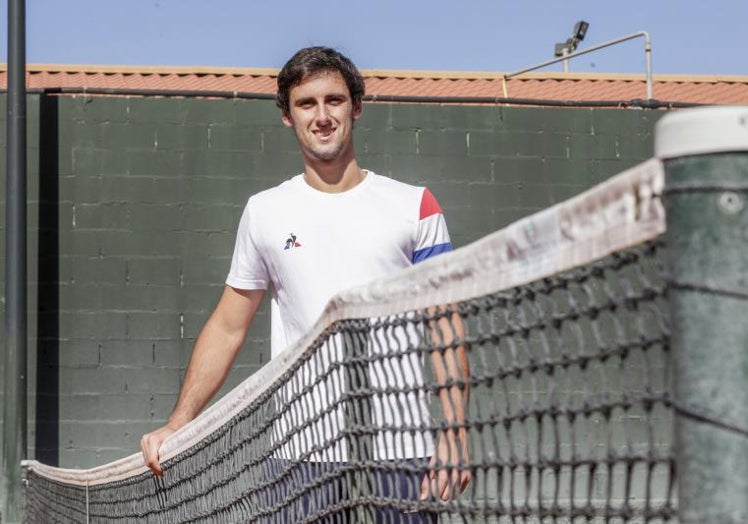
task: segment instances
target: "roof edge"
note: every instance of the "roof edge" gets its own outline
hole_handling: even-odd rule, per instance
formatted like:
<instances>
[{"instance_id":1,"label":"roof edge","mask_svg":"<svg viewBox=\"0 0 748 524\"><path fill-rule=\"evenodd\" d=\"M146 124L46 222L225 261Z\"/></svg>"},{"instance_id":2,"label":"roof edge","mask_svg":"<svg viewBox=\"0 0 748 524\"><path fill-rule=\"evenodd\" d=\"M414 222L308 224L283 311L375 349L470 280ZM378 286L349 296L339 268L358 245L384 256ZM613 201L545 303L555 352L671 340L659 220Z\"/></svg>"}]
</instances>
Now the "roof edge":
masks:
<instances>
[{"instance_id":1,"label":"roof edge","mask_svg":"<svg viewBox=\"0 0 748 524\"><path fill-rule=\"evenodd\" d=\"M30 63L26 65L27 73L47 72L52 73L154 74L171 75L193 75L276 76L280 70L275 68L251 68L200 66L144 66L65 64L46 64ZM462 79L481 79L496 80L501 79L508 73L502 72L453 71L416 70L361 69L362 74L366 77L395 78ZM643 81L645 77L644 73L575 73L555 72L532 72L513 77L507 80L535 79ZM654 81L672 82L713 83L717 82L738 83L748 83L748 75L706 75L684 74L654 74ZM0 72L7 72L7 63L0 63Z\"/></svg>"}]
</instances>

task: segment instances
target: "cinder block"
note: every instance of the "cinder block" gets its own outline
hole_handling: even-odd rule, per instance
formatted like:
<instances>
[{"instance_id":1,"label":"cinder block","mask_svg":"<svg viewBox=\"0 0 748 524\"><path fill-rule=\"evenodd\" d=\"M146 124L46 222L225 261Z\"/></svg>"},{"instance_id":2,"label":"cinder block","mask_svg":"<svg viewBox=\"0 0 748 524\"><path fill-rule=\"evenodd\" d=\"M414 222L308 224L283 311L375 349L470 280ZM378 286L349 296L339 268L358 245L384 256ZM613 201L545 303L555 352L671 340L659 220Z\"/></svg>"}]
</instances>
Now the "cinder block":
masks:
<instances>
[{"instance_id":1,"label":"cinder block","mask_svg":"<svg viewBox=\"0 0 748 524\"><path fill-rule=\"evenodd\" d=\"M208 146L210 150L221 151L240 151L261 152L263 149L263 142L264 136L261 127L253 127L231 124L233 125L212 125L208 127Z\"/></svg>"},{"instance_id":2,"label":"cinder block","mask_svg":"<svg viewBox=\"0 0 748 524\"><path fill-rule=\"evenodd\" d=\"M439 181L448 181L474 183L486 183L491 182L494 178L493 160L482 157L454 156L438 157L441 165L439 171L430 174L431 179Z\"/></svg>"},{"instance_id":3,"label":"cinder block","mask_svg":"<svg viewBox=\"0 0 748 524\"><path fill-rule=\"evenodd\" d=\"M432 174L439 172L442 166L440 157L426 156L411 154L392 156L390 167L392 177L397 180L416 185L432 185L435 178Z\"/></svg>"},{"instance_id":4,"label":"cinder block","mask_svg":"<svg viewBox=\"0 0 748 524\"><path fill-rule=\"evenodd\" d=\"M76 175L100 176L104 171L104 163L105 154L104 150L83 146L75 145L72 150L72 173Z\"/></svg>"},{"instance_id":5,"label":"cinder block","mask_svg":"<svg viewBox=\"0 0 748 524\"><path fill-rule=\"evenodd\" d=\"M438 129L444 127L439 108L440 107L429 104L393 104L391 107L391 127L387 129L388 134L391 132L410 131L409 130L434 128Z\"/></svg>"},{"instance_id":6,"label":"cinder block","mask_svg":"<svg viewBox=\"0 0 748 524\"><path fill-rule=\"evenodd\" d=\"M172 340L180 338L181 330L180 314L176 312L155 311L147 312L132 311L125 314L126 322L126 338L130 340Z\"/></svg>"},{"instance_id":7,"label":"cinder block","mask_svg":"<svg viewBox=\"0 0 748 524\"><path fill-rule=\"evenodd\" d=\"M84 339L100 341L101 340L122 339L127 336L126 323L126 313L111 311L70 311L62 310L59 315L59 330L61 339Z\"/></svg>"},{"instance_id":8,"label":"cinder block","mask_svg":"<svg viewBox=\"0 0 748 524\"><path fill-rule=\"evenodd\" d=\"M358 156L363 155L369 155L390 154L386 149L385 138L386 134L383 129L356 129L354 137L354 142Z\"/></svg>"},{"instance_id":9,"label":"cinder block","mask_svg":"<svg viewBox=\"0 0 748 524\"><path fill-rule=\"evenodd\" d=\"M80 203L72 206L72 218L75 231L94 230L122 230L127 229L128 223L128 210L125 204L119 203Z\"/></svg>"},{"instance_id":10,"label":"cinder block","mask_svg":"<svg viewBox=\"0 0 748 524\"><path fill-rule=\"evenodd\" d=\"M99 342L90 338L76 338L67 340L60 340L55 349L57 353L56 357L61 373L70 368L85 369L83 368L94 369L99 366L100 362L99 347ZM51 344L51 341L46 344ZM47 349L52 351L52 348ZM48 358L52 355L47 355Z\"/></svg>"},{"instance_id":11,"label":"cinder block","mask_svg":"<svg viewBox=\"0 0 748 524\"><path fill-rule=\"evenodd\" d=\"M187 258L192 258L196 255L195 250L199 246L200 255L209 256L230 256L233 252L236 236L236 230L244 207L235 207L232 212L233 218L234 228L229 230L216 232L210 231L186 230L177 233L176 237L178 238L183 251L191 255Z\"/></svg>"},{"instance_id":12,"label":"cinder block","mask_svg":"<svg viewBox=\"0 0 748 524\"><path fill-rule=\"evenodd\" d=\"M233 122L235 109L232 100L186 99L184 99L183 104L185 123L219 123L228 124Z\"/></svg>"},{"instance_id":13,"label":"cinder block","mask_svg":"<svg viewBox=\"0 0 748 524\"><path fill-rule=\"evenodd\" d=\"M72 282L59 283L56 292L59 303L56 307L69 311L89 312L100 311L102 307L102 282Z\"/></svg>"},{"instance_id":14,"label":"cinder block","mask_svg":"<svg viewBox=\"0 0 748 524\"><path fill-rule=\"evenodd\" d=\"M66 280L68 285L83 285L92 284L96 286L101 286L102 284L115 285L118 283L125 283L126 279L126 260L124 257L112 256L100 256L97 254L93 256L82 254L71 254L63 257L64 266L69 266L70 278ZM61 271L61 279L63 274Z\"/></svg>"},{"instance_id":15,"label":"cinder block","mask_svg":"<svg viewBox=\"0 0 748 524\"><path fill-rule=\"evenodd\" d=\"M520 199L521 185L517 183L508 183L506 184L471 184L468 189L469 207L475 210L490 210L494 212L497 210L514 209L519 205Z\"/></svg>"},{"instance_id":16,"label":"cinder block","mask_svg":"<svg viewBox=\"0 0 748 524\"><path fill-rule=\"evenodd\" d=\"M131 276L127 279L127 283L123 282L116 284L105 283L99 286L101 290L101 300L102 308L106 310L151 311L177 311L181 309L179 286L180 277L178 273L174 282L167 284L134 283ZM170 273L167 278L173 279Z\"/></svg>"},{"instance_id":17,"label":"cinder block","mask_svg":"<svg viewBox=\"0 0 748 524\"><path fill-rule=\"evenodd\" d=\"M469 207L470 205L468 184L463 182L456 181L446 182L434 182L429 183L429 188L444 210L450 210L462 207Z\"/></svg>"},{"instance_id":18,"label":"cinder block","mask_svg":"<svg viewBox=\"0 0 748 524\"><path fill-rule=\"evenodd\" d=\"M183 277L185 282L191 284L209 284L224 283L230 267L232 252L226 252L225 254L197 257L192 257L183 261Z\"/></svg>"},{"instance_id":19,"label":"cinder block","mask_svg":"<svg viewBox=\"0 0 748 524\"><path fill-rule=\"evenodd\" d=\"M417 129L406 129L404 130L394 129L385 134L383 141L383 146L388 153L394 157L405 155L415 155L418 153L417 134Z\"/></svg>"},{"instance_id":20,"label":"cinder block","mask_svg":"<svg viewBox=\"0 0 748 524\"><path fill-rule=\"evenodd\" d=\"M105 147L111 147L115 144L119 147L128 150L154 150L156 147L156 124L136 123L131 121L127 123L105 122L101 124L103 137L103 143L108 145Z\"/></svg>"},{"instance_id":21,"label":"cinder block","mask_svg":"<svg viewBox=\"0 0 748 524\"><path fill-rule=\"evenodd\" d=\"M130 120L132 99L115 97L110 98L92 97L85 102L85 106L89 121L109 122L118 123L125 123Z\"/></svg>"},{"instance_id":22,"label":"cinder block","mask_svg":"<svg viewBox=\"0 0 748 524\"><path fill-rule=\"evenodd\" d=\"M150 204L134 202L127 205L128 221L129 230L134 232L155 231L178 231L182 229L186 221L185 212L185 206L178 202L167 205L159 204Z\"/></svg>"},{"instance_id":23,"label":"cinder block","mask_svg":"<svg viewBox=\"0 0 748 524\"><path fill-rule=\"evenodd\" d=\"M440 128L451 131L491 131L495 130L499 121L499 114L496 107L458 106L445 105L437 107L440 114Z\"/></svg>"},{"instance_id":24,"label":"cinder block","mask_svg":"<svg viewBox=\"0 0 748 524\"><path fill-rule=\"evenodd\" d=\"M186 213L184 219L184 227L189 230L226 232L227 231L234 231L237 225L235 212L236 206L233 204L225 204L218 203L214 204L192 205Z\"/></svg>"},{"instance_id":25,"label":"cinder block","mask_svg":"<svg viewBox=\"0 0 748 524\"><path fill-rule=\"evenodd\" d=\"M186 117L182 100L174 98L131 97L127 99L128 122L133 123L161 124L165 123L176 124L184 124Z\"/></svg>"},{"instance_id":26,"label":"cinder block","mask_svg":"<svg viewBox=\"0 0 748 524\"><path fill-rule=\"evenodd\" d=\"M192 350L193 342L183 339L177 339L175 340L164 340L150 341L152 356L154 360L153 362L156 366L174 368L181 370L186 370Z\"/></svg>"},{"instance_id":27,"label":"cinder block","mask_svg":"<svg viewBox=\"0 0 748 524\"><path fill-rule=\"evenodd\" d=\"M298 142L293 131L285 127L264 127L261 134L262 146L262 151L269 154L274 154L293 153L298 154Z\"/></svg>"},{"instance_id":28,"label":"cinder block","mask_svg":"<svg viewBox=\"0 0 748 524\"><path fill-rule=\"evenodd\" d=\"M175 150L142 150L127 150L127 174L133 176L176 177L183 175L185 153Z\"/></svg>"},{"instance_id":29,"label":"cinder block","mask_svg":"<svg viewBox=\"0 0 748 524\"><path fill-rule=\"evenodd\" d=\"M389 157L384 154L357 154L357 160L362 168L369 170L384 176L389 176Z\"/></svg>"},{"instance_id":30,"label":"cinder block","mask_svg":"<svg viewBox=\"0 0 748 524\"><path fill-rule=\"evenodd\" d=\"M179 286L181 281L182 267L182 262L181 258L168 256L158 257L146 256L148 257L131 257L126 260L127 283L135 286L152 285L165 287L170 286L174 288Z\"/></svg>"},{"instance_id":31,"label":"cinder block","mask_svg":"<svg viewBox=\"0 0 748 524\"><path fill-rule=\"evenodd\" d=\"M417 149L417 153L421 155L427 155L443 157L451 157L453 156L466 157L468 153L467 133L463 131L451 131L443 130L423 129L416 133Z\"/></svg>"},{"instance_id":32,"label":"cinder block","mask_svg":"<svg viewBox=\"0 0 748 524\"><path fill-rule=\"evenodd\" d=\"M234 102L233 111L234 117L233 122L239 125L247 125L263 127L273 126L278 127L283 127L280 110L276 106L274 100L257 100L239 99Z\"/></svg>"}]
</instances>

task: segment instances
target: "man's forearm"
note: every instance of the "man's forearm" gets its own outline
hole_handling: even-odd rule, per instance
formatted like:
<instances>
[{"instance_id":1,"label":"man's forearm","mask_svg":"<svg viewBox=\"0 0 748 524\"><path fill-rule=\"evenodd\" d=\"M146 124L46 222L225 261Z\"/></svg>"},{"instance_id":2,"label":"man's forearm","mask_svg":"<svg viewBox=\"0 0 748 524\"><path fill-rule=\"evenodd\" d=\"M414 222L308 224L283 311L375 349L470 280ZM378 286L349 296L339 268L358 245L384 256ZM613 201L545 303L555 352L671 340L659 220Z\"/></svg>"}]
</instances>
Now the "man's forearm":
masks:
<instances>
[{"instance_id":1,"label":"man's forearm","mask_svg":"<svg viewBox=\"0 0 748 524\"><path fill-rule=\"evenodd\" d=\"M237 290L227 286L215 310L202 329L194 346L177 403L166 425L174 429L178 429L196 417L213 397L223 384L243 343L248 328L262 299L263 290Z\"/></svg>"},{"instance_id":2,"label":"man's forearm","mask_svg":"<svg viewBox=\"0 0 748 524\"><path fill-rule=\"evenodd\" d=\"M196 417L209 402L224 383L242 343L242 339L237 339L223 332L209 321L204 328L195 344L176 406L166 424L176 430Z\"/></svg>"},{"instance_id":3,"label":"man's forearm","mask_svg":"<svg viewBox=\"0 0 748 524\"><path fill-rule=\"evenodd\" d=\"M456 423L462 425L465 421L465 412L469 399L469 361L464 344L465 330L462 318L456 313L452 312L432 322L431 327L432 342L436 347L431 354L436 382L440 387L439 395L445 420L449 424ZM445 387L449 380L454 384L450 387ZM435 314L439 311L434 308L430 313Z\"/></svg>"}]
</instances>

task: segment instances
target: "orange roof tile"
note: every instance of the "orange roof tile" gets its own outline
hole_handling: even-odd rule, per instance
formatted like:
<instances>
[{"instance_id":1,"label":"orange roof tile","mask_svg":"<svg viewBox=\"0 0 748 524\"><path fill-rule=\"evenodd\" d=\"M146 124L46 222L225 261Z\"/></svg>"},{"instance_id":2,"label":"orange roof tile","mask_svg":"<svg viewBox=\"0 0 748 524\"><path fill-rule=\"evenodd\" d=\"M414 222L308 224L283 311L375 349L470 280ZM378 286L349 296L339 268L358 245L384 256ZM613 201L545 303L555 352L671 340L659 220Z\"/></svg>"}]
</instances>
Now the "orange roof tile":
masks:
<instances>
[{"instance_id":1,"label":"orange roof tile","mask_svg":"<svg viewBox=\"0 0 748 524\"><path fill-rule=\"evenodd\" d=\"M414 98L433 97L445 98L459 102L459 98L474 103L529 103L534 100L578 103L609 102L614 104L646 99L645 75L578 73L529 73L507 79L500 73L364 70L368 96L374 100L408 97ZM27 64L28 90L87 90L94 94L155 94L160 91L181 92L190 96L199 96L202 91L208 96L247 94L274 95L277 69L249 69L202 67L155 67L52 65ZM653 100L679 104L748 104L748 76L654 75ZM0 88L5 88L7 73L6 64L0 64Z\"/></svg>"}]
</instances>

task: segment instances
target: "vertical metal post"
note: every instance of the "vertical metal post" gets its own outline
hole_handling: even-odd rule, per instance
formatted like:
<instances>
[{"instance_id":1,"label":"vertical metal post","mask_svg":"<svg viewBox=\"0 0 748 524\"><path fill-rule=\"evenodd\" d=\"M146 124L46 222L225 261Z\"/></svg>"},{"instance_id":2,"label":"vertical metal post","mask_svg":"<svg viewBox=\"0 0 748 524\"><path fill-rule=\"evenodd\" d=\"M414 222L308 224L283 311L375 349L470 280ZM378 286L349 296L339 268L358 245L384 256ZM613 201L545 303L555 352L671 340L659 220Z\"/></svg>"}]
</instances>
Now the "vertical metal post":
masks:
<instances>
[{"instance_id":1,"label":"vertical metal post","mask_svg":"<svg viewBox=\"0 0 748 524\"><path fill-rule=\"evenodd\" d=\"M2 523L21 522L21 473L20 462L25 457L27 441L26 371L27 367L27 307L26 238L26 162L25 5L24 0L8 0L8 67L7 130L5 248L5 322L6 336L3 425L3 454L2 458L3 494Z\"/></svg>"},{"instance_id":2,"label":"vertical metal post","mask_svg":"<svg viewBox=\"0 0 748 524\"><path fill-rule=\"evenodd\" d=\"M653 85L652 62L652 53L651 44L648 32L641 32L644 36L645 40L645 55L646 67L645 71L646 79L646 95L648 100L653 100Z\"/></svg>"},{"instance_id":3,"label":"vertical metal post","mask_svg":"<svg viewBox=\"0 0 748 524\"><path fill-rule=\"evenodd\" d=\"M674 403L676 413L676 451L679 503L679 523L734 524L748 522L748 107L713 107L669 114L657 123L655 143L656 155L664 160L666 179L665 199L667 222L668 273L671 280L668 293L671 309L675 380Z\"/></svg>"}]
</instances>

